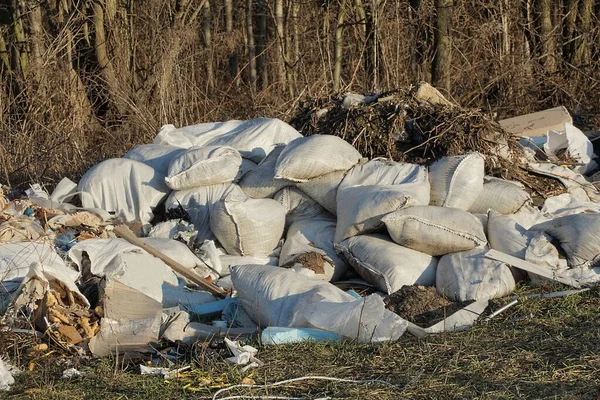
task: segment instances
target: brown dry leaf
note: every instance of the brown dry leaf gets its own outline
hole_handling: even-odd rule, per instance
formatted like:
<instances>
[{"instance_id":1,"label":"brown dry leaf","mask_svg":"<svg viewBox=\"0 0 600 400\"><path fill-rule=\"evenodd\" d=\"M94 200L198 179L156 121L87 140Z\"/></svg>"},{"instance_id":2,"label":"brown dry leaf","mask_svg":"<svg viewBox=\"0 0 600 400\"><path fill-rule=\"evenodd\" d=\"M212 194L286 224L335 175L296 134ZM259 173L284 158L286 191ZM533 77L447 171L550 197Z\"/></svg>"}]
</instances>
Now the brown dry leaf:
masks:
<instances>
[{"instance_id":1,"label":"brown dry leaf","mask_svg":"<svg viewBox=\"0 0 600 400\"><path fill-rule=\"evenodd\" d=\"M255 381L249 376L243 378L240 383L246 385L254 385L255 383Z\"/></svg>"}]
</instances>

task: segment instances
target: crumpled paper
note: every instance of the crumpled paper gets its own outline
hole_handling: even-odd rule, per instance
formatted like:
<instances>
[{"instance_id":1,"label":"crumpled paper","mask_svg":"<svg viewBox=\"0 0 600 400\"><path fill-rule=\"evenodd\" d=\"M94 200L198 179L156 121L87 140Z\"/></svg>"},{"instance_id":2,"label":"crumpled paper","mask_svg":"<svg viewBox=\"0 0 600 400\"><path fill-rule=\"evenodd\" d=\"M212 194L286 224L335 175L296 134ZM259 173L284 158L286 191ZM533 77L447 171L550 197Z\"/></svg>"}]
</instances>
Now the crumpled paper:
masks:
<instances>
[{"instance_id":1,"label":"crumpled paper","mask_svg":"<svg viewBox=\"0 0 600 400\"><path fill-rule=\"evenodd\" d=\"M228 362L238 365L246 365L241 371L243 372L250 368L256 367L260 367L265 364L254 356L258 353L257 349L249 345L241 346L238 341L232 341L226 338L224 340L229 349L232 353L234 357L226 358Z\"/></svg>"}]
</instances>

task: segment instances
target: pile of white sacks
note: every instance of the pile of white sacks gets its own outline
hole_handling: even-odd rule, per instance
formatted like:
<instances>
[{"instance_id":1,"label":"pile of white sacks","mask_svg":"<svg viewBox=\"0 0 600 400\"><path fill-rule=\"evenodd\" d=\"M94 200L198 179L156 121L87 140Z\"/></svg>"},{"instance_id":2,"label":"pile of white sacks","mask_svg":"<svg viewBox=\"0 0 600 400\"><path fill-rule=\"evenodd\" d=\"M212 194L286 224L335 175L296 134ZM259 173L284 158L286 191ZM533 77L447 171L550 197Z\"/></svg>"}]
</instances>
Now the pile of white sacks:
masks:
<instances>
[{"instance_id":1,"label":"pile of white sacks","mask_svg":"<svg viewBox=\"0 0 600 400\"><path fill-rule=\"evenodd\" d=\"M409 284L436 286L438 293L456 302L506 296L524 275L508 265L485 257L485 252L490 248L580 279L594 282L600 247L600 207L589 200L551 199L555 202L578 201L572 213L562 210L561 218L532 206L530 196L519 183L484 176L484 157L476 152L442 159L428 166L396 162L384 159L365 160L353 146L336 136L320 135L305 137L277 118L193 125L177 129L170 124L162 128L153 144L139 145L121 158L104 161L88 171L78 184L84 207L95 207L116 212L123 220L142 222L146 235L171 239L182 225L177 221L166 221L152 227L153 210L163 202L167 210L182 207L189 215L197 233L193 243L211 269L205 272L223 286L233 285L245 310L258 326L288 326L321 328L364 341L397 339L407 326L405 321L385 309L379 295L357 300L329 283L358 275L387 295ZM318 253L307 264L305 254ZM535 283L541 278L530 276Z\"/></svg>"}]
</instances>

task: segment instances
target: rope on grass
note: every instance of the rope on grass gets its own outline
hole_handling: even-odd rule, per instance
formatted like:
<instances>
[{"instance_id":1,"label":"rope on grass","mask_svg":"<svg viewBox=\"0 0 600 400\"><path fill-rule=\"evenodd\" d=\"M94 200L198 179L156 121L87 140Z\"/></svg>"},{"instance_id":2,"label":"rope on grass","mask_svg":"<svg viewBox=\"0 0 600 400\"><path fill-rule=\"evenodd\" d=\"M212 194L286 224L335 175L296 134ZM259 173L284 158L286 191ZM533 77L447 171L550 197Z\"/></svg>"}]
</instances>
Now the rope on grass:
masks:
<instances>
[{"instance_id":1,"label":"rope on grass","mask_svg":"<svg viewBox=\"0 0 600 400\"><path fill-rule=\"evenodd\" d=\"M288 400L307 400L304 398L272 396L257 396L243 395L226 397L217 399L218 395L224 392L237 388L270 388L294 382L309 380L321 380L338 382L359 384L372 383L378 383L389 386L396 390L401 391L418 379L423 372L423 369L415 377L408 382L405 386L401 387L390 383L386 381L376 379L358 380L321 376L307 376L280 381L270 384L241 384L232 386L218 390L213 396L212 400L222 400L245 399L275 399ZM329 399L329 397L325 397L317 400L324 400Z\"/></svg>"}]
</instances>

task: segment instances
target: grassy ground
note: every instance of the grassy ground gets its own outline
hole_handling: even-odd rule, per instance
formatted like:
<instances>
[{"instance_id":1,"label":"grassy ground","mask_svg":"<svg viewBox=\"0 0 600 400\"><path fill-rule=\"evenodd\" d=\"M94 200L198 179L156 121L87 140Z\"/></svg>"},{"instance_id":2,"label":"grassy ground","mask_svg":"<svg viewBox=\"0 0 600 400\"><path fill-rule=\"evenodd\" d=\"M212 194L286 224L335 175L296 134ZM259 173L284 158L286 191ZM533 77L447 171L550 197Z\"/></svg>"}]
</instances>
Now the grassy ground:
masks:
<instances>
[{"instance_id":1,"label":"grassy ground","mask_svg":"<svg viewBox=\"0 0 600 400\"><path fill-rule=\"evenodd\" d=\"M392 387L377 383L359 384L311 380L265 389L234 389L218 396L251 395L289 396L306 398L391 399L405 398L414 399L600 399L600 294L597 290L563 298L522 301L486 324L482 323L468 331L434 336L419 340L406 333L398 342L379 346L351 344L332 344L314 343L280 346L259 346L259 357L266 366L244 372L224 360L224 352L205 347L197 347L192 357L194 368L180 378L166 381L161 378L142 376L115 359L88 361L73 359L67 361L56 353L34 360L34 371L28 371L29 357L21 353L15 363L27 372L20 374L9 395L13 399L188 399L211 398L218 388L240 383L247 377L259 384L311 375L353 379L381 379L398 387ZM62 371L71 363L87 376L61 380ZM491 305L496 309L508 301L504 300ZM15 348L4 340L4 350Z\"/></svg>"}]
</instances>

